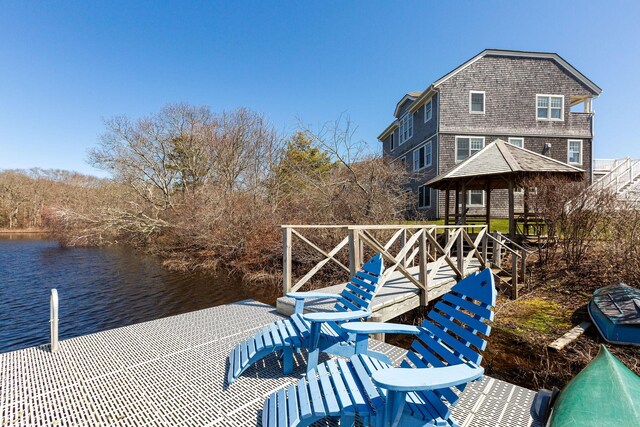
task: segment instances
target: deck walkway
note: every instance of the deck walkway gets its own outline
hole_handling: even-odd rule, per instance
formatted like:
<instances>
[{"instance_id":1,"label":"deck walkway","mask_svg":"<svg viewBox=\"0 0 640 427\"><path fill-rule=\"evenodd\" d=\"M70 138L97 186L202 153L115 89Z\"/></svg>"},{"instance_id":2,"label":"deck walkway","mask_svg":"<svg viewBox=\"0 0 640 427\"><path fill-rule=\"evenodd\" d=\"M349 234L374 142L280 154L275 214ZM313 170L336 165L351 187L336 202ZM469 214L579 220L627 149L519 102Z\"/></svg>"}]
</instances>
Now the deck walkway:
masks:
<instances>
[{"instance_id":1,"label":"deck walkway","mask_svg":"<svg viewBox=\"0 0 640 427\"><path fill-rule=\"evenodd\" d=\"M392 319L415 308L420 306L419 289L397 270L391 276L380 290L373 302L372 308L374 320L384 322ZM456 275L449 265L445 265L440 268L434 280L428 284L428 297L429 301L437 298L448 292L456 282ZM277 301L277 309L279 313L289 316L293 313L295 302L292 298L280 297ZM314 311L330 309L335 302L319 301L321 302L307 301L305 305L305 311ZM339 284L319 289L315 291L329 293L340 293L346 284ZM465 275L479 270L480 264L478 260L474 259L469 262ZM415 266L408 269L415 278L419 279L419 268ZM427 266L428 275L431 271L435 263L431 262ZM451 258L456 262L456 257Z\"/></svg>"},{"instance_id":2,"label":"deck walkway","mask_svg":"<svg viewBox=\"0 0 640 427\"><path fill-rule=\"evenodd\" d=\"M61 341L59 353L51 354L46 345L0 354L0 426L248 426L259 424L261 407L266 396L275 390L301 377L305 369L299 364L291 376L282 376L278 360L273 356L266 358L260 366L250 369L228 389L226 382L226 356L238 340L265 324L281 317L272 307L249 300ZM535 392L487 377L483 381L471 384L463 394L454 414L461 426L539 426L530 416L530 409ZM387 353L396 362L404 354L404 350L379 342L372 342L372 346Z\"/></svg>"}]
</instances>

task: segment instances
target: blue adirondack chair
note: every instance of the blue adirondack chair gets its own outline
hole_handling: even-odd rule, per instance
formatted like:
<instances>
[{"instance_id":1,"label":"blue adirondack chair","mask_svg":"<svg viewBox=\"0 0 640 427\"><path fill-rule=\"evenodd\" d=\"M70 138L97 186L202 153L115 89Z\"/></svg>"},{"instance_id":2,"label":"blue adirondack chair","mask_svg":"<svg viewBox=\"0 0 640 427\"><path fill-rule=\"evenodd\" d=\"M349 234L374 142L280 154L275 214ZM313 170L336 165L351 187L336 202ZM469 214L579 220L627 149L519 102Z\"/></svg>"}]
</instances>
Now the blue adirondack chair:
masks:
<instances>
[{"instance_id":1,"label":"blue adirondack chair","mask_svg":"<svg viewBox=\"0 0 640 427\"><path fill-rule=\"evenodd\" d=\"M355 354L354 336L344 331L342 327L345 322L363 319L371 316L371 305L374 297L382 286L383 260L381 254L377 254L362 267L339 294L330 294L314 292L300 292L288 293L287 296L295 299L295 311L289 318L269 324L254 335L236 345L229 355L228 374L227 378L229 385L252 365L275 351L281 352L284 374L290 374L293 369L293 351L303 348L308 348L307 369L312 370L317 364L320 351L346 357ZM306 299L323 299L336 300L333 312L303 313ZM380 354L381 359L387 357Z\"/></svg>"},{"instance_id":2,"label":"blue adirondack chair","mask_svg":"<svg viewBox=\"0 0 640 427\"><path fill-rule=\"evenodd\" d=\"M304 426L326 417L340 417L341 426L354 426L356 413L366 426L456 426L449 408L457 403L459 397L454 388L462 392L469 382L481 378L484 372L480 364L486 344L484 336L488 336L491 328L487 322L492 320L496 297L494 280L490 270L486 269L462 280L434 306L421 326L380 323L353 322L343 326L345 330L356 334L356 354L348 359L333 358L322 364L296 383L273 393L265 402L262 415L263 427ZM368 335L375 333L394 333L409 334L417 336L398 369L368 354L367 346Z\"/></svg>"}]
</instances>

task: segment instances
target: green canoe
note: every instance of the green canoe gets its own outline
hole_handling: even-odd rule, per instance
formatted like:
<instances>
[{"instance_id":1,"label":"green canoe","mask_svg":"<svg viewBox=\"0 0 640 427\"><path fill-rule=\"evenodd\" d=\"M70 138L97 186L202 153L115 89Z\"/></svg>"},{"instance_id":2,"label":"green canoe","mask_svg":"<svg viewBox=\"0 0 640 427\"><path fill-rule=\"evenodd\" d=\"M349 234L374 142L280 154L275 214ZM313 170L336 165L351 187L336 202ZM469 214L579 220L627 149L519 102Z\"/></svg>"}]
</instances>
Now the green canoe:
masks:
<instances>
[{"instance_id":1,"label":"green canoe","mask_svg":"<svg viewBox=\"0 0 640 427\"><path fill-rule=\"evenodd\" d=\"M600 350L595 359L567 384L554 403L548 426L553 427L627 426L632 427L640 426L640 378L609 352L602 344Z\"/></svg>"}]
</instances>

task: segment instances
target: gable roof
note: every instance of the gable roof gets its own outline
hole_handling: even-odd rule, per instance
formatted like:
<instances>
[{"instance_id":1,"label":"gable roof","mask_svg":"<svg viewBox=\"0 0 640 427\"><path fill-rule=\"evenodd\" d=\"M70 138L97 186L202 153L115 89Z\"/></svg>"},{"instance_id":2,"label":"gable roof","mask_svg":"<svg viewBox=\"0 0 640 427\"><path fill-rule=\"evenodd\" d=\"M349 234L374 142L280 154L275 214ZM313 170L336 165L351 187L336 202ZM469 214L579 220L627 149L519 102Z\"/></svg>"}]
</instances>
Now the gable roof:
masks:
<instances>
[{"instance_id":1,"label":"gable roof","mask_svg":"<svg viewBox=\"0 0 640 427\"><path fill-rule=\"evenodd\" d=\"M560 56L557 53L545 52L518 51L514 50L486 49L438 79L423 92L410 108L411 112L417 110L423 101L427 99L430 95L430 89L436 89L443 83L463 70L486 56L498 56L548 59L553 60L586 86L597 96L602 93L602 89Z\"/></svg>"},{"instance_id":2,"label":"gable roof","mask_svg":"<svg viewBox=\"0 0 640 427\"><path fill-rule=\"evenodd\" d=\"M414 112L437 91L440 85L458 73L486 56L504 56L530 58L539 58L552 60L565 69L573 76L587 87L597 96L602 93L602 89L580 72L557 53L494 49L486 49L438 79L434 82L422 92L411 92L403 97L396 106L394 113L396 117L401 106L406 100L411 99L414 101L407 111ZM378 136L379 141L384 139L393 127L395 121Z\"/></svg>"},{"instance_id":3,"label":"gable roof","mask_svg":"<svg viewBox=\"0 0 640 427\"><path fill-rule=\"evenodd\" d=\"M530 174L550 173L555 174L567 174L580 177L585 171L581 169L543 155L508 143L502 140L497 139L472 156L448 171L428 181L425 185L435 188L445 189L452 182L466 178L481 177L486 177L516 173L523 175Z\"/></svg>"},{"instance_id":4,"label":"gable roof","mask_svg":"<svg viewBox=\"0 0 640 427\"><path fill-rule=\"evenodd\" d=\"M403 96L403 98L398 102L394 111L394 116L397 117L402 106L405 102L409 100L413 101L421 95L423 93L420 91L411 91Z\"/></svg>"},{"instance_id":5,"label":"gable roof","mask_svg":"<svg viewBox=\"0 0 640 427\"><path fill-rule=\"evenodd\" d=\"M456 74L485 56L504 56L517 57L534 58L551 59L563 67L578 80L585 84L588 87L597 95L601 93L602 89L576 69L569 63L556 53L546 52L537 52L494 49L485 49L477 55L435 81L432 85L438 86Z\"/></svg>"}]
</instances>

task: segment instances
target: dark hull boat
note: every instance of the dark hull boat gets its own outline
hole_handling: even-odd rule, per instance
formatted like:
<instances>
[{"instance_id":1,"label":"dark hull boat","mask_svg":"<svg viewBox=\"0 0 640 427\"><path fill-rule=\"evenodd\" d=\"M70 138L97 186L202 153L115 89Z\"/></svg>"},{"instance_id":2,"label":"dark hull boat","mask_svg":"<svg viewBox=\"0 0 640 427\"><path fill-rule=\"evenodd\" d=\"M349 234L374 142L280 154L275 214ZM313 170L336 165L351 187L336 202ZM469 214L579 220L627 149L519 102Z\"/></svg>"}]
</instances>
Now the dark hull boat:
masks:
<instances>
[{"instance_id":1,"label":"dark hull boat","mask_svg":"<svg viewBox=\"0 0 640 427\"><path fill-rule=\"evenodd\" d=\"M594 293L593 297L588 306L590 316L601 334L608 343L640 346L640 289L621 283L597 289Z\"/></svg>"}]
</instances>

